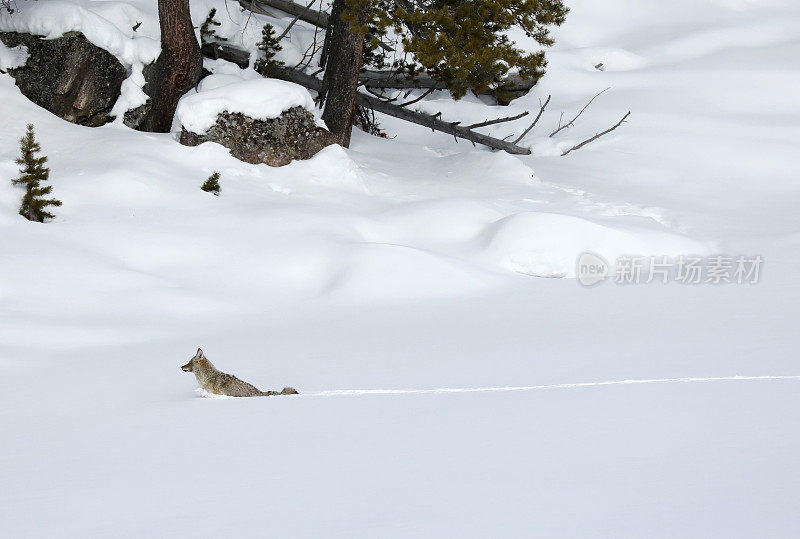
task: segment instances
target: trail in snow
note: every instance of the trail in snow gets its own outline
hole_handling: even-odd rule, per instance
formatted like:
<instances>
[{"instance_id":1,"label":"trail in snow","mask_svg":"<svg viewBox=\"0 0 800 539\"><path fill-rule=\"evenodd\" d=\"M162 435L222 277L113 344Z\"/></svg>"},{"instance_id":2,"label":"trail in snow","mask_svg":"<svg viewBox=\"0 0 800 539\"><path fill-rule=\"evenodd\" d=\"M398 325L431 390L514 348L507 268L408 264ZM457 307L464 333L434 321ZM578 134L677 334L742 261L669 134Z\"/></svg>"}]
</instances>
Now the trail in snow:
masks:
<instances>
[{"instance_id":1,"label":"trail in snow","mask_svg":"<svg viewBox=\"0 0 800 539\"><path fill-rule=\"evenodd\" d=\"M714 377L697 377L625 380L554 384L549 385L465 388L408 389L365 389L331 390L312 393L301 393L301 396L336 396L369 395L425 394L462 393L495 392L526 391L594 387L618 385L627 385L673 383L737 381L779 380L800 380L800 375L750 376L742 376Z\"/></svg>"}]
</instances>

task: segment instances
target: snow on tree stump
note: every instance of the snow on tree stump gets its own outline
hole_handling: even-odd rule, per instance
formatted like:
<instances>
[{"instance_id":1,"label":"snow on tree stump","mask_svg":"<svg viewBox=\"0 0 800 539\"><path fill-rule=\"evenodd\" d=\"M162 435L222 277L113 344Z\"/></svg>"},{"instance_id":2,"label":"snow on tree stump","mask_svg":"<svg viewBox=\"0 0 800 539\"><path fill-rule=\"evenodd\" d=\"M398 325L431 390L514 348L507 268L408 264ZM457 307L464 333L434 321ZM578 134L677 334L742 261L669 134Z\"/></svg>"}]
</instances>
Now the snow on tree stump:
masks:
<instances>
[{"instance_id":1,"label":"snow on tree stump","mask_svg":"<svg viewBox=\"0 0 800 539\"><path fill-rule=\"evenodd\" d=\"M233 157L252 164L264 163L273 166L283 166L296 159L309 159L326 146L336 143L333 134L318 125L313 114L313 101L305 88L298 85L273 79L260 79L232 82L224 76L212 75L203 80L198 93L186 95L178 105L177 116L181 124L180 143L189 146L196 146L206 142L215 142L229 149Z\"/></svg>"},{"instance_id":2,"label":"snow on tree stump","mask_svg":"<svg viewBox=\"0 0 800 539\"><path fill-rule=\"evenodd\" d=\"M69 32L58 38L50 40L26 33L0 32L0 40L8 47L25 46L29 57L23 66L8 70L23 94L33 102L65 120L81 125L94 127L102 125L111 120L109 113L120 95L122 82L127 76L126 69L112 54L91 43L79 32Z\"/></svg>"}]
</instances>

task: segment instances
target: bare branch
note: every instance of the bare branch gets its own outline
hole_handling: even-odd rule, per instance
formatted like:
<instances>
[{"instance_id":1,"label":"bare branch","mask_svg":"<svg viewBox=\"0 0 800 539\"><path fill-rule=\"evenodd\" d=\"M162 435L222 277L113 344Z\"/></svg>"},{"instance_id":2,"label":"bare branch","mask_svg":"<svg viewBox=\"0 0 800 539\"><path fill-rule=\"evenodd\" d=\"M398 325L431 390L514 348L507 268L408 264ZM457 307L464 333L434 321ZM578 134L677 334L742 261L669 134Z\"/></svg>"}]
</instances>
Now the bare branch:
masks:
<instances>
[{"instance_id":1,"label":"bare branch","mask_svg":"<svg viewBox=\"0 0 800 539\"><path fill-rule=\"evenodd\" d=\"M400 104L398 104L398 106L403 107L419 102L427 96L431 94L435 89L434 88L430 88L418 97L410 101ZM410 91L405 94L405 98L409 95Z\"/></svg>"},{"instance_id":2,"label":"bare branch","mask_svg":"<svg viewBox=\"0 0 800 539\"><path fill-rule=\"evenodd\" d=\"M522 113L514 116L506 117L490 120L465 126L463 126L467 129L472 129L511 121L521 118L529 114L529 111L525 111Z\"/></svg>"},{"instance_id":3,"label":"bare branch","mask_svg":"<svg viewBox=\"0 0 800 539\"><path fill-rule=\"evenodd\" d=\"M579 118L592 103L595 99L610 89L610 87L603 90L590 99L589 101L577 115L565 125L561 126L561 120L559 120L559 127L554 131L550 135L551 138L558 133L563 130L573 126L575 121Z\"/></svg>"},{"instance_id":4,"label":"bare branch","mask_svg":"<svg viewBox=\"0 0 800 539\"><path fill-rule=\"evenodd\" d=\"M612 127L595 135L579 144L572 147L562 153L561 155L565 156L571 152L579 149L603 136L613 131L623 124L627 118L632 112L628 111L619 122Z\"/></svg>"},{"instance_id":5,"label":"bare branch","mask_svg":"<svg viewBox=\"0 0 800 539\"><path fill-rule=\"evenodd\" d=\"M514 145L518 143L533 129L538 122L550 101L552 96L548 94L547 100L542 104L540 98L540 110L536 117L529 127L518 137L513 141Z\"/></svg>"},{"instance_id":6,"label":"bare branch","mask_svg":"<svg viewBox=\"0 0 800 539\"><path fill-rule=\"evenodd\" d=\"M429 128L434 131L438 131L495 149L514 154L529 155L530 150L502 140L475 132L459 126L457 122L445 122L440 119L441 112L431 115L412 111L384 101L369 95L357 93L357 105L367 106L379 112ZM276 77L293 82L317 91L322 88L322 81L299 71L286 69L276 71Z\"/></svg>"},{"instance_id":7,"label":"bare branch","mask_svg":"<svg viewBox=\"0 0 800 539\"><path fill-rule=\"evenodd\" d=\"M559 129L561 127L564 114L564 112L562 111L559 118L558 125ZM550 135L551 137L553 136L551 135Z\"/></svg>"},{"instance_id":8,"label":"bare branch","mask_svg":"<svg viewBox=\"0 0 800 539\"><path fill-rule=\"evenodd\" d=\"M319 49L318 48L317 38L318 34L318 28L315 27L315 30L313 40L311 44L304 53L302 58L299 63L295 65L293 69L299 69L304 70L305 68L310 67L311 62Z\"/></svg>"},{"instance_id":9,"label":"bare branch","mask_svg":"<svg viewBox=\"0 0 800 539\"><path fill-rule=\"evenodd\" d=\"M357 105L366 106L376 111L441 132L498 150L503 150L509 153L527 155L531 153L530 149L521 147L513 143L476 132L459 125L459 122L448 122L441 120L441 111L433 115L413 111L370 95L357 93ZM216 58L222 58L247 67L249 60L249 54L230 46L215 43L205 45L202 50L204 54ZM296 83L318 92L322 89L322 80L305 73L301 70L288 68L278 68L272 76Z\"/></svg>"},{"instance_id":10,"label":"bare branch","mask_svg":"<svg viewBox=\"0 0 800 539\"><path fill-rule=\"evenodd\" d=\"M365 90L376 97L387 103L392 103L398 100L399 99L399 95L393 98L388 98L381 93L379 93L375 91L368 87L364 87Z\"/></svg>"},{"instance_id":11,"label":"bare branch","mask_svg":"<svg viewBox=\"0 0 800 539\"><path fill-rule=\"evenodd\" d=\"M395 52L395 49L390 46L379 39L377 39L377 45L384 50L388 52Z\"/></svg>"},{"instance_id":12,"label":"bare branch","mask_svg":"<svg viewBox=\"0 0 800 539\"><path fill-rule=\"evenodd\" d=\"M312 0L309 4L305 6L304 10L296 15L294 18L284 30L276 39L276 41L280 41L284 37L285 37L290 30L306 11L308 11L311 7L317 0Z\"/></svg>"}]
</instances>

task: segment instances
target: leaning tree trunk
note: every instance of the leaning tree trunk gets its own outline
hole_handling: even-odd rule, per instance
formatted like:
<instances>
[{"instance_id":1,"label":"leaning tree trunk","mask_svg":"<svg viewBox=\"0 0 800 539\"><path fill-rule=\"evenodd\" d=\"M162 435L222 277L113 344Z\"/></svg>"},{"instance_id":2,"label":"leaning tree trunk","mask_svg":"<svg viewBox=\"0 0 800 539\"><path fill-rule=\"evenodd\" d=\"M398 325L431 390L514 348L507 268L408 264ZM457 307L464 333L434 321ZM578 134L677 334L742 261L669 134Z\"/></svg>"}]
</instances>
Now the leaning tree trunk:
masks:
<instances>
[{"instance_id":1,"label":"leaning tree trunk","mask_svg":"<svg viewBox=\"0 0 800 539\"><path fill-rule=\"evenodd\" d=\"M177 103L181 96L196 85L200 77L202 69L202 57L190 16L189 0L158 0L159 19L161 32L161 54L151 68L145 90L150 99L148 112L139 127L142 131L159 132L170 132Z\"/></svg>"},{"instance_id":2,"label":"leaning tree trunk","mask_svg":"<svg viewBox=\"0 0 800 539\"><path fill-rule=\"evenodd\" d=\"M321 96L325 103L322 117L331 133L336 137L338 143L345 147L349 146L355 113L359 73L361 68L364 45L364 35L350 33L349 23L341 19L341 15L345 8L345 0L334 0L331 12L329 32L325 43L326 57L326 68Z\"/></svg>"}]
</instances>

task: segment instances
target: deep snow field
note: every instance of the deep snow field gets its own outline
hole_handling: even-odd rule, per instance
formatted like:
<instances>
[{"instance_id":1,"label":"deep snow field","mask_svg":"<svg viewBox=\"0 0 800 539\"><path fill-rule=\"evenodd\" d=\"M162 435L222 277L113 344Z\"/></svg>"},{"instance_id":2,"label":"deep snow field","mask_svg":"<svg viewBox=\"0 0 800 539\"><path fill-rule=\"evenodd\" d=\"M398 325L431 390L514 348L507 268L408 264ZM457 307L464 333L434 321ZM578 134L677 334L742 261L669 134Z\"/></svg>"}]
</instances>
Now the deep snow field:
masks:
<instances>
[{"instance_id":1,"label":"deep snow field","mask_svg":"<svg viewBox=\"0 0 800 539\"><path fill-rule=\"evenodd\" d=\"M571 14L556 34L547 76L528 94L503 109L472 96L458 102L436 93L419 106L465 124L534 109L550 93L554 98L534 132L525 139L534 155L517 158L381 116L389 140L354 132L352 148L329 147L312 159L279 168L241 163L215 144L184 148L169 135L139 133L116 124L94 129L68 124L26 100L7 74L0 74L0 506L0 537L185 537L237 535L295 537L797 537L800 531L800 362L797 355L800 288L800 151L800 5L794 0L677 0L672 2L569 0ZM759 284L604 284L584 289L574 278L576 257L586 249L604 255L762 255L764 264ZM18 217L17 140L31 122L49 162L54 195L64 202L53 222L41 226ZM124 99L136 102L135 65L149 55L158 29L154 2L79 2L121 31L143 20L137 44L100 33L132 71ZM217 367L267 390L293 385L301 396L251 399L202 399L194 377L179 370L200 345ZM615 123L629 109L630 121L607 137L563 158L559 151ZM549 139L561 112L573 113L608 86L575 127ZM299 24L283 54L296 61L311 30ZM220 31L256 43L237 27L238 6L232 1ZM222 197L207 194L198 187L213 170L221 171ZM526 118L488 131L502 137L526 128ZM62 1L40 0L24 9L78 9ZM198 21L217 0L191 2ZM589 385L623 380L651 380L645 383Z\"/></svg>"}]
</instances>

